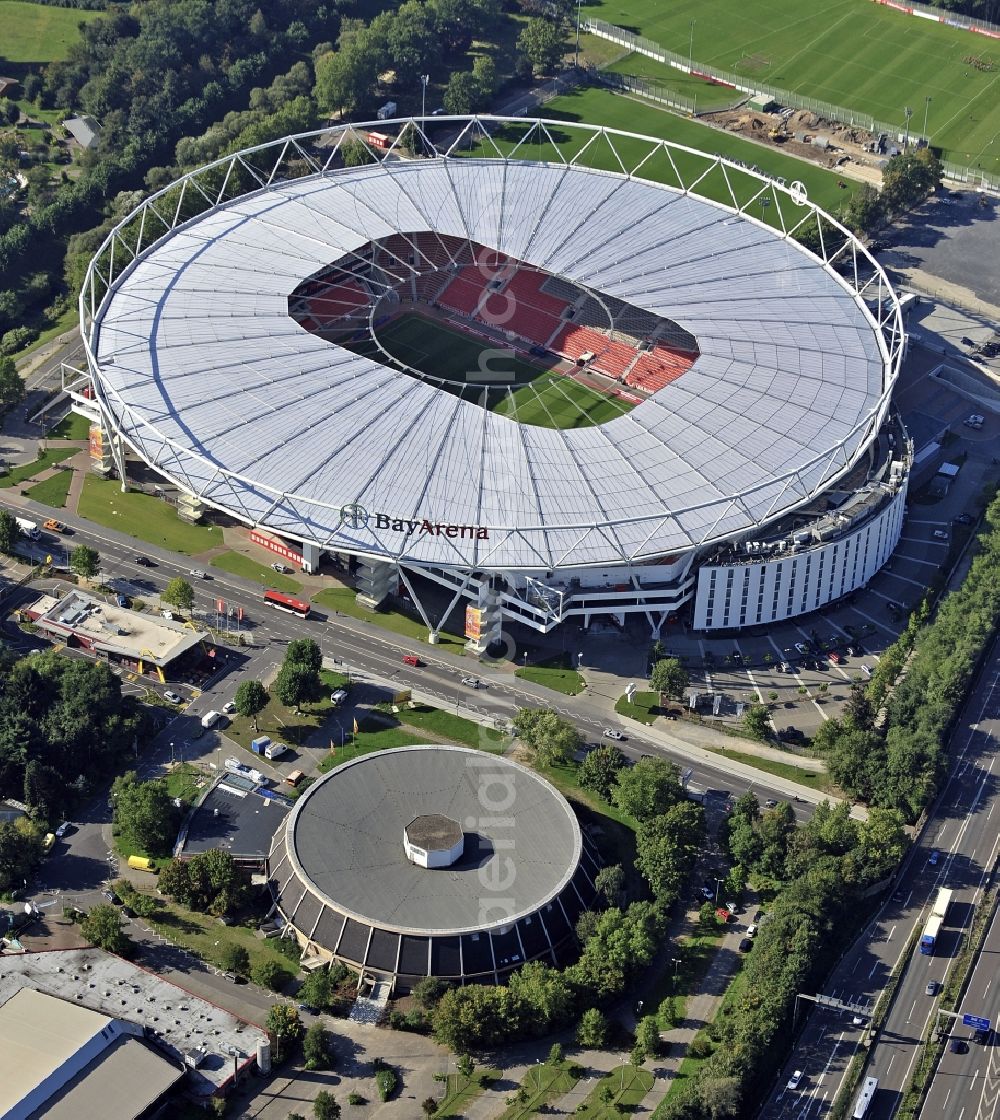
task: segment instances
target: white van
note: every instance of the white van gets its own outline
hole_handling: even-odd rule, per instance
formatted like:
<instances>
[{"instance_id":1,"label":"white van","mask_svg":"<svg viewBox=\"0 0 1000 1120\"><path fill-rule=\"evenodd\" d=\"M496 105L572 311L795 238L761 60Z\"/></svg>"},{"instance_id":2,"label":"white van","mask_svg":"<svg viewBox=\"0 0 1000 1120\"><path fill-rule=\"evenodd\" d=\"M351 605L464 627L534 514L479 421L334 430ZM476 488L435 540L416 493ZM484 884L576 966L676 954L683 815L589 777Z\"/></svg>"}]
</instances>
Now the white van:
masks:
<instances>
[{"instance_id":1,"label":"white van","mask_svg":"<svg viewBox=\"0 0 1000 1120\"><path fill-rule=\"evenodd\" d=\"M333 706L338 707L342 705L348 698L347 690L340 688L332 692L330 696L330 701Z\"/></svg>"},{"instance_id":2,"label":"white van","mask_svg":"<svg viewBox=\"0 0 1000 1120\"><path fill-rule=\"evenodd\" d=\"M278 758L286 752L288 748L284 743L278 742L272 742L265 746L263 753L265 758L272 761Z\"/></svg>"},{"instance_id":3,"label":"white van","mask_svg":"<svg viewBox=\"0 0 1000 1120\"><path fill-rule=\"evenodd\" d=\"M205 729L210 729L217 723L220 718L220 712L213 710L211 710L204 715L201 720L201 726Z\"/></svg>"}]
</instances>

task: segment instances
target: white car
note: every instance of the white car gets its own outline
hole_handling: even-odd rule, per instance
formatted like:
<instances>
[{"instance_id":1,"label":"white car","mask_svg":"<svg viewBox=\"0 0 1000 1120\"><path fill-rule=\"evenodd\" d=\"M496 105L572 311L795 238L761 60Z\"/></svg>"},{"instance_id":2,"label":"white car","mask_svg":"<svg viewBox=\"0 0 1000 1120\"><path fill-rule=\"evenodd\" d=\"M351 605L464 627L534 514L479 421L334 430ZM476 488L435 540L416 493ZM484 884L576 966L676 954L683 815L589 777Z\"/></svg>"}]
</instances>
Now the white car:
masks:
<instances>
[{"instance_id":1,"label":"white car","mask_svg":"<svg viewBox=\"0 0 1000 1120\"><path fill-rule=\"evenodd\" d=\"M746 933L746 937L750 938L754 938L757 933L759 928L757 924L752 923L747 926Z\"/></svg>"},{"instance_id":2,"label":"white car","mask_svg":"<svg viewBox=\"0 0 1000 1120\"><path fill-rule=\"evenodd\" d=\"M477 678L470 676L462 677L461 683L464 685L473 689L478 689L480 686L480 682Z\"/></svg>"},{"instance_id":3,"label":"white car","mask_svg":"<svg viewBox=\"0 0 1000 1120\"><path fill-rule=\"evenodd\" d=\"M190 569L189 574L192 578L201 579L207 579L207 575L206 572L200 569Z\"/></svg>"},{"instance_id":4,"label":"white car","mask_svg":"<svg viewBox=\"0 0 1000 1120\"><path fill-rule=\"evenodd\" d=\"M271 565L272 569L279 574L292 574L293 569L286 565L279 562L276 562Z\"/></svg>"},{"instance_id":5,"label":"white car","mask_svg":"<svg viewBox=\"0 0 1000 1120\"><path fill-rule=\"evenodd\" d=\"M222 712L227 715L230 715L236 712L236 706L234 701L229 701L224 704L222 708Z\"/></svg>"},{"instance_id":6,"label":"white car","mask_svg":"<svg viewBox=\"0 0 1000 1120\"><path fill-rule=\"evenodd\" d=\"M949 538L947 531L938 529L932 532L932 536L935 540L947 542Z\"/></svg>"},{"instance_id":7,"label":"white car","mask_svg":"<svg viewBox=\"0 0 1000 1120\"><path fill-rule=\"evenodd\" d=\"M803 1071L799 1070L795 1070L789 1079L786 1088L789 1090L794 1090L798 1089L804 1076Z\"/></svg>"},{"instance_id":8,"label":"white car","mask_svg":"<svg viewBox=\"0 0 1000 1120\"><path fill-rule=\"evenodd\" d=\"M178 694L172 691L166 691L164 694L164 698L169 702L173 704L178 704L182 703L182 697Z\"/></svg>"},{"instance_id":9,"label":"white car","mask_svg":"<svg viewBox=\"0 0 1000 1120\"><path fill-rule=\"evenodd\" d=\"M68 833L72 826L71 822L65 821L56 830L55 835L57 839L62 839Z\"/></svg>"},{"instance_id":10,"label":"white car","mask_svg":"<svg viewBox=\"0 0 1000 1120\"><path fill-rule=\"evenodd\" d=\"M617 741L624 741L626 737L623 732L617 729L605 729L603 732L603 737Z\"/></svg>"}]
</instances>

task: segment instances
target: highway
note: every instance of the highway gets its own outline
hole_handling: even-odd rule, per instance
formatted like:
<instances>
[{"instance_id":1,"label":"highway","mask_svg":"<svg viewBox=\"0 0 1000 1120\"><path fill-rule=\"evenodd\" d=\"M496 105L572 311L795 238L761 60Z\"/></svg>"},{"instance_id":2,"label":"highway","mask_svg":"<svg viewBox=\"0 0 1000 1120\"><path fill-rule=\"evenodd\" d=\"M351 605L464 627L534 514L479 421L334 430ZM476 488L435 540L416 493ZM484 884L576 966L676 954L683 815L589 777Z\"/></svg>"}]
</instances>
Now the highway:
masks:
<instances>
[{"instance_id":1,"label":"highway","mask_svg":"<svg viewBox=\"0 0 1000 1120\"><path fill-rule=\"evenodd\" d=\"M1000 772L994 773L996 737L1000 730L1000 641L995 642L966 703L953 738L951 773L921 839L905 860L892 895L834 971L823 994L872 1009L914 929L922 929L934 895L940 886L954 889L954 899L934 956L914 952L902 976L892 1008L874 1041L866 1074L879 1078L879 1089L868 1115L874 1120L890 1120L898 1107L929 1019L935 1014L937 999L926 994L928 981L942 982L968 928L984 882L997 859L1000 792ZM865 1026L853 1026L850 1013L814 1006L792 1055L759 1114L762 1118L816 1120L828 1113L848 1064L862 1042ZM787 1082L796 1068L805 1074L797 1090L787 1089ZM959 1116L959 1107L950 1106L947 1112L924 1111L925 1116ZM986 1112L979 1120L993 1117L996 1112Z\"/></svg>"}]
</instances>

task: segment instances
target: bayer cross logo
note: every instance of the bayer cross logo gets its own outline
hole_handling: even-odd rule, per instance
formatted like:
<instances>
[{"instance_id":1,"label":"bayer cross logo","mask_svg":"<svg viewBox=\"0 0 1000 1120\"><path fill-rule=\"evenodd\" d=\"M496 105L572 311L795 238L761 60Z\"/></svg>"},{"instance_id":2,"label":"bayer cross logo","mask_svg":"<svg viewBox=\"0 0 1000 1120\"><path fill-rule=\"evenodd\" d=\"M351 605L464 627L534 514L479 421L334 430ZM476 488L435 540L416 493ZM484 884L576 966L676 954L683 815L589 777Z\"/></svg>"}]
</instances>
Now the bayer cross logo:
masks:
<instances>
[{"instance_id":1,"label":"bayer cross logo","mask_svg":"<svg viewBox=\"0 0 1000 1120\"><path fill-rule=\"evenodd\" d=\"M340 511L341 524L355 530L363 529L367 525L369 518L368 511L361 505L352 503L342 507Z\"/></svg>"}]
</instances>

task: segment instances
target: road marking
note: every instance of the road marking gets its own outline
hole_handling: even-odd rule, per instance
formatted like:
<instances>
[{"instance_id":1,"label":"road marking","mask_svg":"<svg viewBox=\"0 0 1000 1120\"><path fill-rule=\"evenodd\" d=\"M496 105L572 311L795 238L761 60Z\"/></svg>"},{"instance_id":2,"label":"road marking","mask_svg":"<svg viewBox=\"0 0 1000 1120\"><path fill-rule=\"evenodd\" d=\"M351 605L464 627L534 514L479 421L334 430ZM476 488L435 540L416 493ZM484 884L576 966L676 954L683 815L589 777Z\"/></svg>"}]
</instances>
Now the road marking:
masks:
<instances>
[{"instance_id":1,"label":"road marking","mask_svg":"<svg viewBox=\"0 0 1000 1120\"><path fill-rule=\"evenodd\" d=\"M895 924L891 929L889 933L886 938L887 943L891 941L896 929Z\"/></svg>"},{"instance_id":2,"label":"road marking","mask_svg":"<svg viewBox=\"0 0 1000 1120\"><path fill-rule=\"evenodd\" d=\"M869 979L871 978L879 967L881 963L880 961L876 960L871 969L869 973Z\"/></svg>"},{"instance_id":3,"label":"road marking","mask_svg":"<svg viewBox=\"0 0 1000 1120\"><path fill-rule=\"evenodd\" d=\"M911 1022L911 1018L916 1005L916 1000L912 1003L910 1011L908 1014L906 1021L907 1025Z\"/></svg>"}]
</instances>

